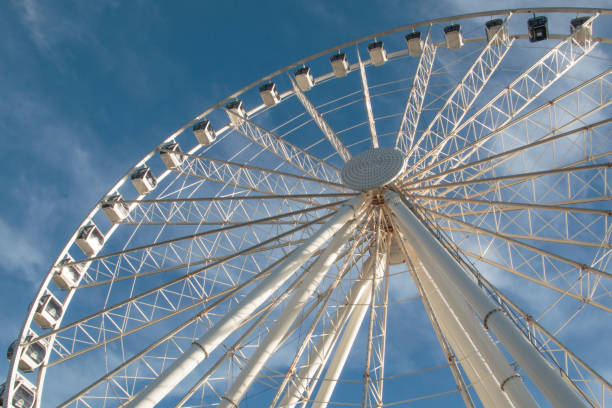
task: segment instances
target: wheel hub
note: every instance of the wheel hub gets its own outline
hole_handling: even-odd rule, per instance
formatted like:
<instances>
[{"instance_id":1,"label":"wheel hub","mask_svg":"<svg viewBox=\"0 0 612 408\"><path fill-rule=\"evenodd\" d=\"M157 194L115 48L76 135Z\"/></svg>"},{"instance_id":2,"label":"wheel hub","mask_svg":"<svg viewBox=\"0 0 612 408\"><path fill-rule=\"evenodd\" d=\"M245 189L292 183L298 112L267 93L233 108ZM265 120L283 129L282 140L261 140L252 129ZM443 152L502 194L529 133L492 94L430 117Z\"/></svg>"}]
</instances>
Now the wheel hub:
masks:
<instances>
[{"instance_id":1,"label":"wheel hub","mask_svg":"<svg viewBox=\"0 0 612 408\"><path fill-rule=\"evenodd\" d=\"M349 187L357 190L364 191L385 186L393 181L400 175L404 168L404 156L402 152L396 149L387 147L382 147L378 148L371 148L351 158L345 165L341 172L341 177L344 184Z\"/></svg>"}]
</instances>

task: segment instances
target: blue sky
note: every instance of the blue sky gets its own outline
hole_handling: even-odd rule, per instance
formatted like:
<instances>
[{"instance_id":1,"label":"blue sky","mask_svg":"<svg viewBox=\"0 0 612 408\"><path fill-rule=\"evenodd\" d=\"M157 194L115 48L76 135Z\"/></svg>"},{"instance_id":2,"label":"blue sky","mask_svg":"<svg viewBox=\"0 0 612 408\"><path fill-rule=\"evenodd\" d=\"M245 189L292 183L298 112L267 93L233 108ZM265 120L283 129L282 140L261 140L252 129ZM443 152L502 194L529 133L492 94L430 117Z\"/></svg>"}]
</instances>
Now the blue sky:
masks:
<instances>
[{"instance_id":1,"label":"blue sky","mask_svg":"<svg viewBox=\"0 0 612 408\"><path fill-rule=\"evenodd\" d=\"M537 6L558 4L610 7L610 0L542 2L515 1L497 4L479 0L418 2L393 0L336 2L315 0L238 2L158 2L101 0L97 2L11 0L0 3L0 133L3 146L1 160L3 193L0 199L0 275L4 283L0 288L0 350L5 350L16 335L35 291L51 263L82 218L115 181L125 173L139 158L172 132L209 106L236 90L268 73L321 50L368 34L426 19L493 8ZM0 358L0 373L7 372L7 361Z\"/></svg>"}]
</instances>

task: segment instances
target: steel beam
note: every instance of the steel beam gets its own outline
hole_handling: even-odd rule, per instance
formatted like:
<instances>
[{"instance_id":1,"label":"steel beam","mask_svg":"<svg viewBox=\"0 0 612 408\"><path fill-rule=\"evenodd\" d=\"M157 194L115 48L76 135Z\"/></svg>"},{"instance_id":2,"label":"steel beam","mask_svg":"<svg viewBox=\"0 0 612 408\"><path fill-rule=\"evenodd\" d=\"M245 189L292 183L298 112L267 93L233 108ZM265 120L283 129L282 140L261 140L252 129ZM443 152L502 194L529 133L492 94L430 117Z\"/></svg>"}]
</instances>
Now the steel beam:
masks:
<instances>
[{"instance_id":1,"label":"steel beam","mask_svg":"<svg viewBox=\"0 0 612 408\"><path fill-rule=\"evenodd\" d=\"M427 91L430 77L437 49L432 42L431 37L430 29L428 29L428 33L423 44L423 51L420 57L408 99L405 108L400 128L396 137L395 148L400 150L405 153L411 150L419 121L422 107Z\"/></svg>"},{"instance_id":2,"label":"steel beam","mask_svg":"<svg viewBox=\"0 0 612 408\"><path fill-rule=\"evenodd\" d=\"M444 301L438 291L433 288L431 282L422 282L420 276L424 279L429 280L429 275L425 276L424 266L412 251L410 247L405 244L396 230L397 240L406 264L420 295L428 316L442 347L463 398L466 407L473 407L473 403L457 365L460 363L479 397L482 404L486 407L492 406L503 407L509 406L509 401L499 388L493 377L490 373L490 369L455 317L452 313L445 313L449 308L440 306ZM422 269L422 273L417 274L417 268ZM496 403L491 402L496 398Z\"/></svg>"},{"instance_id":3,"label":"steel beam","mask_svg":"<svg viewBox=\"0 0 612 408\"><path fill-rule=\"evenodd\" d=\"M336 259L357 225L358 219L355 219L343 226L334 236L332 240L314 263L307 277L284 307L281 314L262 342L249 359L248 363L243 367L238 376L219 404L219 408L230 408L238 405L257 376L268 360L282 343L281 342L287 332L323 279L329 269Z\"/></svg>"},{"instance_id":4,"label":"steel beam","mask_svg":"<svg viewBox=\"0 0 612 408\"><path fill-rule=\"evenodd\" d=\"M575 34L568 36L518 77L476 113L446 134L446 138L436 146L431 148L419 162L427 161L424 165L426 166L440 160L440 155L446 156L453 151L457 151L482 137L484 132L491 132L509 122L515 117L529 104L585 56L592 51L597 44L597 41L589 41L586 45L581 45L573 39ZM451 147L447 152L442 149L453 139ZM596 15L590 18L586 24L591 24Z\"/></svg>"},{"instance_id":5,"label":"steel beam","mask_svg":"<svg viewBox=\"0 0 612 408\"><path fill-rule=\"evenodd\" d=\"M465 299L443 280L437 282L433 279L432 274L423 264L415 250L408 243L409 256L418 262L422 267L414 270L418 280L422 283L428 300L430 300L435 313L441 320L451 339L463 354L461 360L470 362L478 378L472 378L472 383L480 381L482 386L478 396L484 396L483 403L487 406L484 400L491 398L493 407L527 407L538 408L537 404L523 383L519 380L515 371L510 365L473 313Z\"/></svg>"},{"instance_id":6,"label":"steel beam","mask_svg":"<svg viewBox=\"0 0 612 408\"><path fill-rule=\"evenodd\" d=\"M462 325L458 318L457 314L442 295L423 267L419 273L425 296L429 300L435 315L439 320L443 331L448 337L453 349L457 351L457 357L466 372L482 403L486 407L515 407L508 395L502 390L494 372L495 367L487 363L483 354L468 332L467 328ZM492 343L489 339L480 333L480 336ZM504 361L506 370L510 367ZM463 300L464 312L466 304ZM535 407L536 405L531 404L527 406Z\"/></svg>"},{"instance_id":7,"label":"steel beam","mask_svg":"<svg viewBox=\"0 0 612 408\"><path fill-rule=\"evenodd\" d=\"M373 279L363 279L363 288L359 288L359 292L356 298L353 311L349 319L343 334L337 346L334 354L317 393L312 406L314 408L326 408L337 383L339 377L348 357L367 311L369 307L368 302L371 292ZM365 266L366 274L371 266L366 264Z\"/></svg>"},{"instance_id":8,"label":"steel beam","mask_svg":"<svg viewBox=\"0 0 612 408\"><path fill-rule=\"evenodd\" d=\"M517 132L509 132L518 127L518 132L525 137L525 143L520 148L508 150L502 153L503 157L514 153L519 153L526 148L534 147L543 143L553 142L561 137L569 136L576 132L589 129L607 123L602 121L561 133L577 124L585 122L585 118L600 111L612 103L610 92L612 70L609 70L581 84L569 91L533 109L526 113L507 122L459 149L453 152L449 152L445 157L423 168L419 182L428 181L478 164L483 161L489 161L499 156L495 155L467 162L474 153L483 151L482 146L492 138L517 137ZM546 134L536 138L528 132L530 122L537 123L539 117L550 117ZM562 124L558 123L556 118L561 117L569 113L572 115L572 119ZM422 176L434 168L438 168L434 175L424 177ZM453 160L443 172L441 166ZM408 175L407 180L416 178L418 174ZM590 110L583 110L586 106Z\"/></svg>"},{"instance_id":9,"label":"steel beam","mask_svg":"<svg viewBox=\"0 0 612 408\"><path fill-rule=\"evenodd\" d=\"M338 169L328 163L285 140L272 132L260 126L245 118L241 118L243 123L235 128L237 131L252 142L280 158L282 160L314 178L331 182L339 182L340 180ZM234 112L227 110L228 114L236 116Z\"/></svg>"},{"instance_id":10,"label":"steel beam","mask_svg":"<svg viewBox=\"0 0 612 408\"><path fill-rule=\"evenodd\" d=\"M372 272L373 258L369 258L364 264L363 270L360 279L354 284L346 298L346 303L339 309L333 317L307 359L308 364L300 369L296 378L288 388L282 401L278 408L293 408L298 402L304 393L308 391L309 387L309 383L316 383L315 375L326 363L330 355L331 350L336 342L344 325L357 307L362 304L366 308L367 298L371 290L372 279L368 277ZM350 351L352 344L344 346ZM336 351L339 352L340 348Z\"/></svg>"},{"instance_id":11,"label":"steel beam","mask_svg":"<svg viewBox=\"0 0 612 408\"><path fill-rule=\"evenodd\" d=\"M375 126L375 122L372 108L371 101L365 68L365 66L360 57L359 51L357 47L357 53L363 92L364 98L364 102L366 110L368 121L371 138L372 146L374 149L379 147L377 134Z\"/></svg>"},{"instance_id":12,"label":"steel beam","mask_svg":"<svg viewBox=\"0 0 612 408\"><path fill-rule=\"evenodd\" d=\"M553 406L561 408L570 407L587 407L580 398L559 375L557 371L547 362L511 321L474 281L465 272L460 265L446 250L404 203L400 195L394 192L389 191L384 195L394 220L432 276L437 285L443 289L445 284L452 286L450 293L460 294L470 305L483 321L484 327L492 331Z\"/></svg>"},{"instance_id":13,"label":"steel beam","mask_svg":"<svg viewBox=\"0 0 612 408\"><path fill-rule=\"evenodd\" d=\"M344 162L346 162L351 158L351 154L344 144L338 137L331 127L299 87L290 75L289 77L295 93L298 99L314 121L337 152Z\"/></svg>"},{"instance_id":14,"label":"steel beam","mask_svg":"<svg viewBox=\"0 0 612 408\"><path fill-rule=\"evenodd\" d=\"M454 134L456 130L476 99L500 64L514 42L513 38L507 37L498 42L489 42L463 77L458 83L451 94L425 131L407 154L411 167L405 174L410 174L417 170L425 159L438 152L445 146L449 139L449 135ZM422 158L417 156L419 148L426 152ZM506 21L511 16L507 15ZM500 35L501 30L495 35Z\"/></svg>"},{"instance_id":15,"label":"steel beam","mask_svg":"<svg viewBox=\"0 0 612 408\"><path fill-rule=\"evenodd\" d=\"M157 404L170 392L205 359L215 350L217 346L235 330L262 304L331 237L347 222L361 214L364 209L364 199L360 196L351 200L341 207L335 215L286 260L278 266L255 288L238 304L199 339L193 343L189 349L144 389L125 405L126 408L152 408Z\"/></svg>"}]
</instances>

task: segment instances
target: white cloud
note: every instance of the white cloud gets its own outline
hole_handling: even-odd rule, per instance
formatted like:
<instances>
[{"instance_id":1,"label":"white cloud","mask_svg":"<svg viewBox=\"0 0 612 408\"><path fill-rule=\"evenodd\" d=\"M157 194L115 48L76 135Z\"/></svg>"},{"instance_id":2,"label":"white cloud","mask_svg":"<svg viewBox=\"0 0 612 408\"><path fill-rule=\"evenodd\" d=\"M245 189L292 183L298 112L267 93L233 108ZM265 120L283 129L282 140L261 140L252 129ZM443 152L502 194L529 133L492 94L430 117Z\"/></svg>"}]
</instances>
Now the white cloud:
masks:
<instances>
[{"instance_id":1,"label":"white cloud","mask_svg":"<svg viewBox=\"0 0 612 408\"><path fill-rule=\"evenodd\" d=\"M41 26L44 25L44 18L35 0L25 0L22 2L13 4L20 4L21 8L22 18L29 28L30 34L33 41L41 48L48 48L48 38L42 31Z\"/></svg>"},{"instance_id":2,"label":"white cloud","mask_svg":"<svg viewBox=\"0 0 612 408\"><path fill-rule=\"evenodd\" d=\"M37 284L40 278L40 272L44 265L46 257L38 244L21 229L10 226L5 220L0 218L0 264L3 269L16 273L16 276L20 276L33 284Z\"/></svg>"},{"instance_id":3,"label":"white cloud","mask_svg":"<svg viewBox=\"0 0 612 408\"><path fill-rule=\"evenodd\" d=\"M31 39L40 51L49 52L54 45L67 41L90 42L94 40L91 23L92 17L105 7L115 5L116 1L110 0L98 1L94 3L88 3L86 7L81 2L76 2L63 9L56 4L37 0L12 1Z\"/></svg>"},{"instance_id":4,"label":"white cloud","mask_svg":"<svg viewBox=\"0 0 612 408\"><path fill-rule=\"evenodd\" d=\"M11 136L10 149L14 151L23 151L21 159L5 180L6 207L0 222L0 251L2 268L21 277L35 286L39 284L63 242L77 224L90 205L103 194L105 188L110 185L109 172L102 171L102 164L112 168L115 164L112 158L104 161L93 153L95 142L100 139L94 130L78 119L68 119L47 104L39 94L26 95L13 92L10 100L0 101L0 111L6 120L0 128L4 134ZM75 212L75 206L82 207L82 203L87 203L85 208Z\"/></svg>"},{"instance_id":5,"label":"white cloud","mask_svg":"<svg viewBox=\"0 0 612 408\"><path fill-rule=\"evenodd\" d=\"M348 23L344 13L340 11L334 2L318 1L308 1L304 3L304 10L318 19L327 24L332 24L337 27L345 27Z\"/></svg>"}]
</instances>

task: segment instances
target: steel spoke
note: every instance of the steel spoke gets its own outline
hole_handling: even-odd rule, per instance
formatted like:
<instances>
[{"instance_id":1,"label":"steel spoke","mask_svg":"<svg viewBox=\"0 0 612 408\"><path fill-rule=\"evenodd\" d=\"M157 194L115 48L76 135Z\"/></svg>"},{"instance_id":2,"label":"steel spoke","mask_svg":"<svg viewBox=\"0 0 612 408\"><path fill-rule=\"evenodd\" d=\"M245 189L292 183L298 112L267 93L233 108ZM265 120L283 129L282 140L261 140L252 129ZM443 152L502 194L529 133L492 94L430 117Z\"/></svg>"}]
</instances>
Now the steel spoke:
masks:
<instances>
[{"instance_id":1,"label":"steel spoke","mask_svg":"<svg viewBox=\"0 0 612 408\"><path fill-rule=\"evenodd\" d=\"M396 138L395 147L405 153L412 149L426 94L427 94L429 82L436 53L437 47L434 46L431 39L431 26L423 43L423 48L412 85L410 93L405 108L401 124Z\"/></svg>"},{"instance_id":2,"label":"steel spoke","mask_svg":"<svg viewBox=\"0 0 612 408\"><path fill-rule=\"evenodd\" d=\"M486 135L462 147L424 168L419 181L423 182L443 176L470 166L474 166L483 162L492 160L503 155L507 155L534 147L544 143L549 143L561 138L608 123L608 119L559 134L563 130L610 105L612 93L612 83L610 79L612 70L607 71L521 116L493 129ZM493 138L501 139L504 137L514 140L524 137L525 142L523 146L503 152L499 154L469 162L470 157L476 153L484 154L489 153L482 148L486 142ZM452 160L453 162L449 169L439 169L434 176L422 176L434 169ZM571 119L567 123L559 124L557 120L571 114ZM548 123L541 124L536 118L543 117ZM539 134L545 125L548 132L541 136ZM407 180L416 177L416 175L408 175ZM534 142L529 141L537 137Z\"/></svg>"},{"instance_id":3,"label":"steel spoke","mask_svg":"<svg viewBox=\"0 0 612 408\"><path fill-rule=\"evenodd\" d=\"M330 142L344 162L348 161L352 156L346 147L338 137L331 127L306 96L297 85L293 79L289 76L294 91L298 99L308 113L323 133L329 142Z\"/></svg>"},{"instance_id":4,"label":"steel spoke","mask_svg":"<svg viewBox=\"0 0 612 408\"><path fill-rule=\"evenodd\" d=\"M166 310L171 313L178 308L171 303L169 299L176 299L177 302L190 300L198 305L205 302L208 297L205 292L199 293L191 299L184 299L180 290L184 281L193 281L193 287L204 287L197 280L206 280L205 272L241 256L255 249L260 245L265 245L282 237L304 229L306 225L297 227L290 231L241 251L231 254L218 261L210 263L141 293L74 322L65 325L33 340L33 342L64 333L72 346L64 348L69 351L69 355L60 354L60 359L65 360L77 354L72 348L76 346L71 340L70 333L74 331L87 333L92 332L91 339L92 347L98 347L103 344L106 336L101 335L107 331L114 337L114 333L125 331L126 324L119 325L111 323L122 312L126 315L120 320L132 320L138 324L152 320L153 312ZM164 305L155 303L152 299L159 299L164 292L168 303ZM144 315L138 311L138 305L149 310ZM328 219L333 214L329 214L321 219ZM104 322L111 322L108 329ZM215 273L216 279L222 278ZM123 335L118 335L114 338L119 338ZM84 347L83 343L78 346Z\"/></svg>"},{"instance_id":5,"label":"steel spoke","mask_svg":"<svg viewBox=\"0 0 612 408\"><path fill-rule=\"evenodd\" d=\"M365 66L361 59L358 48L357 47L357 52L359 68L362 86L363 96L366 111L367 115L371 139L371 143L373 148L377 148L379 147L377 134L375 124L370 95L369 88L367 80L367 75L365 70Z\"/></svg>"},{"instance_id":6,"label":"steel spoke","mask_svg":"<svg viewBox=\"0 0 612 408\"><path fill-rule=\"evenodd\" d=\"M443 149L452 139L452 144L448 147L453 151L460 149L465 145L480 138L483 131L490 131L508 122L540 94L598 45L596 41L589 42L583 46L575 42L572 34L547 53L475 114L447 133L447 138L426 154L417 164L421 163L427 159L431 162L439 160L439 155L443 153ZM463 129L467 130L460 136ZM417 166L413 166L412 173ZM596 17L591 17L591 21Z\"/></svg>"},{"instance_id":7,"label":"steel spoke","mask_svg":"<svg viewBox=\"0 0 612 408\"><path fill-rule=\"evenodd\" d=\"M247 119L243 119L242 125L236 127L236 130L252 142L269 151L284 161L308 175L318 180L333 182L339 182L339 173L338 169L288 142L269 131ZM228 114L236 116L236 114L228 110Z\"/></svg>"},{"instance_id":8,"label":"steel spoke","mask_svg":"<svg viewBox=\"0 0 612 408\"><path fill-rule=\"evenodd\" d=\"M406 174L414 173L424 160L437 153L446 145L460 124L465 115L500 64L513 43L514 39L508 37L503 39L498 43L492 41L488 43L467 72L459 82L443 106L418 140L407 154L408 163L411 167L407 170ZM421 158L420 151L426 152Z\"/></svg>"}]
</instances>

